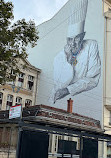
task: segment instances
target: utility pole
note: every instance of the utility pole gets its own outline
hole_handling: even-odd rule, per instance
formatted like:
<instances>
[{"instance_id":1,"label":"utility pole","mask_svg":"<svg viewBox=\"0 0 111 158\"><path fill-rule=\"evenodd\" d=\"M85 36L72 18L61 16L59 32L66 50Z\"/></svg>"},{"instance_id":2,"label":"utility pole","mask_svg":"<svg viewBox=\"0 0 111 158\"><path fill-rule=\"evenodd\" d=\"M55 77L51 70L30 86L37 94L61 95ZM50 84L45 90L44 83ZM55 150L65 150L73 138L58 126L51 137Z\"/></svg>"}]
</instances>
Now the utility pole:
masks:
<instances>
[{"instance_id":1,"label":"utility pole","mask_svg":"<svg viewBox=\"0 0 111 158\"><path fill-rule=\"evenodd\" d=\"M19 157L20 152L19 154L20 144L21 134L22 128L21 129L22 116L22 104L21 106L21 113L18 124L19 127L17 128L19 128L18 133L18 140L16 152L16 158L20 158Z\"/></svg>"}]
</instances>

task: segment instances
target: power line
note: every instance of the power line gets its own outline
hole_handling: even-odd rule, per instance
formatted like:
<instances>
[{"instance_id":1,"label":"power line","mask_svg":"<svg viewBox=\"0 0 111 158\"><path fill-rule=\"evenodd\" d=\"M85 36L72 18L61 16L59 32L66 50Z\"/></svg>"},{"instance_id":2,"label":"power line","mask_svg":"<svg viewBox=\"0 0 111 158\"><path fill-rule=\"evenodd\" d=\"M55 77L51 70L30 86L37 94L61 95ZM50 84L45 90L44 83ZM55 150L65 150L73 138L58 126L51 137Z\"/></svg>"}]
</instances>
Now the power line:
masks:
<instances>
[{"instance_id":1,"label":"power line","mask_svg":"<svg viewBox=\"0 0 111 158\"><path fill-rule=\"evenodd\" d=\"M48 83L54 86L54 83L49 82L45 79L40 79L40 81L43 81ZM99 95L97 95L93 93L90 93L88 90L88 94L89 93L99 97L102 97ZM58 84L61 83L63 82L57 81ZM50 80L54 80L52 79L50 78ZM47 78L46 76L45 78ZM84 91L86 92L87 92L87 91Z\"/></svg>"},{"instance_id":2,"label":"power line","mask_svg":"<svg viewBox=\"0 0 111 158\"><path fill-rule=\"evenodd\" d=\"M86 4L82 5L82 7L76 10L71 14L69 15L71 16L69 16L60 23L55 27L51 30L38 40L39 41L43 39L45 37L50 33L52 32L62 24L66 21L73 15L85 6L87 5L84 5Z\"/></svg>"},{"instance_id":3,"label":"power line","mask_svg":"<svg viewBox=\"0 0 111 158\"><path fill-rule=\"evenodd\" d=\"M95 100L95 99L101 102L102 101L102 96L101 99L98 98L97 97L89 96L87 94L83 94L84 92L81 93L81 95L84 95L84 96L90 97L90 98ZM42 81L46 82L54 86L54 84L42 79L41 79ZM44 86L41 84L40 87ZM46 84L45 86L47 86ZM87 91L85 91L87 93ZM93 93L91 95L93 94ZM59 82L58 82L59 83ZM41 85L42 85L42 86Z\"/></svg>"},{"instance_id":4,"label":"power line","mask_svg":"<svg viewBox=\"0 0 111 158\"><path fill-rule=\"evenodd\" d=\"M97 113L99 112L100 113L102 112L99 110L95 110L95 109L82 106L83 105L81 104L76 103L78 104L76 105L80 105L78 106L74 105L74 107L76 107L80 109L85 108L83 109L90 111L88 110L92 110ZM38 99L41 98L48 98L48 96L46 95L38 95ZM64 105L65 101L61 100L56 101L58 102L58 106L59 104L59 103L63 105ZM80 106L81 106L82 107L78 107ZM48 102L48 99L47 100ZM53 103L53 105L54 105L54 104Z\"/></svg>"},{"instance_id":5,"label":"power line","mask_svg":"<svg viewBox=\"0 0 111 158\"><path fill-rule=\"evenodd\" d=\"M85 93L88 93L88 94L83 94L84 92L81 93L81 95L83 95L92 98L92 99L95 99L99 101L102 101L103 100L104 102L105 98L110 98L111 99L111 97L104 97L102 95L101 96L97 94L94 94L94 93L88 91L85 91ZM50 77L48 77L45 75L45 79L40 79L41 81L46 82L54 86L54 83L53 82L52 83L50 81L48 82L48 80L52 80L53 81L53 79L50 78ZM88 94L90 94L95 96L88 96ZM111 104L111 102L107 101L108 103ZM63 83L59 81L57 83ZM46 80L46 77L48 80ZM101 99L99 99L101 97ZM96 97L96 96L98 96ZM47 86L47 85L46 85ZM98 98L97 98L98 97Z\"/></svg>"}]
</instances>

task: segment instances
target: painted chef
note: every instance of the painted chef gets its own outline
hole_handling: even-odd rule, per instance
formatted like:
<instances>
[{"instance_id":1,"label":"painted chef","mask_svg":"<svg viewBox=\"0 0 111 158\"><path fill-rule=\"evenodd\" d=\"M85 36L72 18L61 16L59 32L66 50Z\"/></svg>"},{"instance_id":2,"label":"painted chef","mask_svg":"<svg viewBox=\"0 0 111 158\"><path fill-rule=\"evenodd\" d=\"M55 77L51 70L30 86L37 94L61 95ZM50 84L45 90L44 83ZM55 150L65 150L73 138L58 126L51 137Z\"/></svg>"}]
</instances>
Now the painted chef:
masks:
<instances>
[{"instance_id":1,"label":"painted chef","mask_svg":"<svg viewBox=\"0 0 111 158\"><path fill-rule=\"evenodd\" d=\"M88 0L75 0L75 8L71 13L68 24L67 43L62 51L58 53L54 59L54 83L53 96L53 100L54 104L57 100L63 98L69 94L73 96L85 91L91 90L97 86L99 81L101 69L101 66L99 54L97 41L93 40L84 40L84 38L85 34L84 29L86 14L87 10Z\"/></svg>"}]
</instances>

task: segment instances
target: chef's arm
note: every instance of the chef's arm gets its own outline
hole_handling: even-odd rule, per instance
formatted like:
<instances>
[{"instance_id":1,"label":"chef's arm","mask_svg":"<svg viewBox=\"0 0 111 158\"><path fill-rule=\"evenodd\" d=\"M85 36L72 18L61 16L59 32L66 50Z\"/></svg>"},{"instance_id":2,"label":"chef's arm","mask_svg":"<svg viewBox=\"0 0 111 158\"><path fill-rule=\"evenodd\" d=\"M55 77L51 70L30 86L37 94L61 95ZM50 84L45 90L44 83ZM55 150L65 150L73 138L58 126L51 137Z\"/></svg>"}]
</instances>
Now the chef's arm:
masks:
<instances>
[{"instance_id":1,"label":"chef's arm","mask_svg":"<svg viewBox=\"0 0 111 158\"><path fill-rule=\"evenodd\" d=\"M75 83L70 85L67 87L68 91L71 95L75 95L80 93L86 91L90 90L96 87L98 84L100 76L100 74L98 74L98 75L92 78L83 77L83 78L79 80Z\"/></svg>"},{"instance_id":2,"label":"chef's arm","mask_svg":"<svg viewBox=\"0 0 111 158\"><path fill-rule=\"evenodd\" d=\"M99 54L97 42L95 41L90 48L89 53L90 51L89 55L88 66L88 70L86 76L81 78L82 79L78 79L78 81L73 84L69 84L69 86L67 88L70 94L73 95L79 94L79 93L90 90L94 88L98 85L99 79L100 78L101 66Z\"/></svg>"}]
</instances>

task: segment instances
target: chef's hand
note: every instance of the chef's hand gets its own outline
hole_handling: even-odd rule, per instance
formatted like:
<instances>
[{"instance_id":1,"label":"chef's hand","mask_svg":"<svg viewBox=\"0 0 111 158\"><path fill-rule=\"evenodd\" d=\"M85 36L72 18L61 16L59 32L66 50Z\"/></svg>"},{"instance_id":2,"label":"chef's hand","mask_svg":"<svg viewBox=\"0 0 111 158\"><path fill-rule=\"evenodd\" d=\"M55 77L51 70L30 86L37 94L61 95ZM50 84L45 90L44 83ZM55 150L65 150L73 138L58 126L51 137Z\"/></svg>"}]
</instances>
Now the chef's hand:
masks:
<instances>
[{"instance_id":1,"label":"chef's hand","mask_svg":"<svg viewBox=\"0 0 111 158\"><path fill-rule=\"evenodd\" d=\"M67 44L64 46L64 50L67 55L71 53L71 46Z\"/></svg>"},{"instance_id":2,"label":"chef's hand","mask_svg":"<svg viewBox=\"0 0 111 158\"><path fill-rule=\"evenodd\" d=\"M68 63L70 63L71 65L72 59L71 47L69 45L65 45L64 47L64 51L66 55Z\"/></svg>"},{"instance_id":3,"label":"chef's hand","mask_svg":"<svg viewBox=\"0 0 111 158\"><path fill-rule=\"evenodd\" d=\"M63 98L67 95L69 94L69 92L67 88L62 88L64 89L60 89L55 93L54 102L55 104L56 100Z\"/></svg>"}]
</instances>

